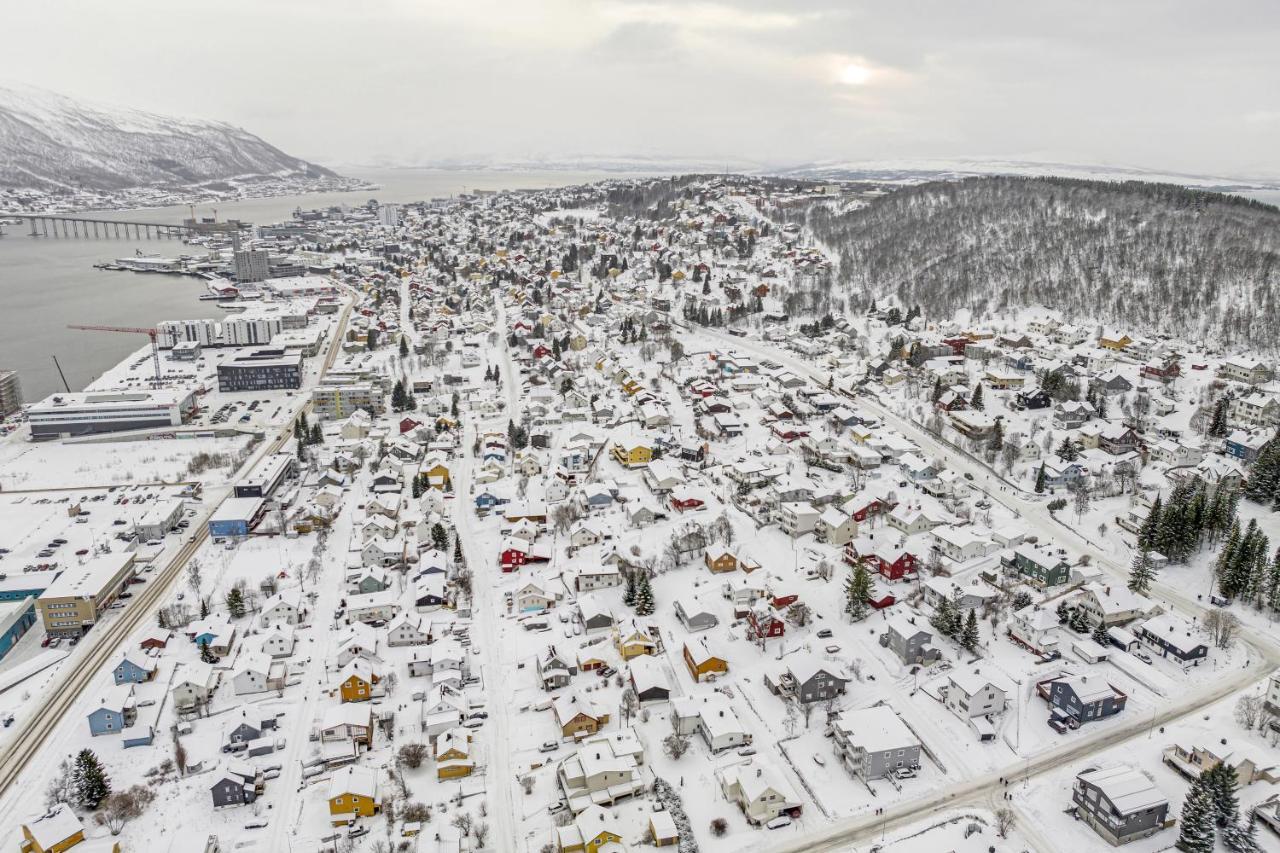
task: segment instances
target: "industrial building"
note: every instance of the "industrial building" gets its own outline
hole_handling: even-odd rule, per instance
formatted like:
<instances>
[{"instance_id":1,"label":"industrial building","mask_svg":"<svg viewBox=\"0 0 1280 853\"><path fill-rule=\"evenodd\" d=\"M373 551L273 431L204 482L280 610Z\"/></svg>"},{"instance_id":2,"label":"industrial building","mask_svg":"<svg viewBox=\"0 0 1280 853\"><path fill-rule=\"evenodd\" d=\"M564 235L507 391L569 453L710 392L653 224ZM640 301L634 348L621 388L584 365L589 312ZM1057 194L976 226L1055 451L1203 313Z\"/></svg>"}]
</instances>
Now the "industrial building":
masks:
<instances>
[{"instance_id":1,"label":"industrial building","mask_svg":"<svg viewBox=\"0 0 1280 853\"><path fill-rule=\"evenodd\" d=\"M29 596L21 600L0 602L0 661L6 655L36 620L35 596Z\"/></svg>"},{"instance_id":2,"label":"industrial building","mask_svg":"<svg viewBox=\"0 0 1280 853\"><path fill-rule=\"evenodd\" d=\"M326 385L313 389L311 397L312 401L312 413L314 417L327 420L343 420L358 409L366 409L376 416L385 412L385 395L380 386L372 382L339 385Z\"/></svg>"},{"instance_id":3,"label":"industrial building","mask_svg":"<svg viewBox=\"0 0 1280 853\"><path fill-rule=\"evenodd\" d=\"M32 440L44 440L130 430L182 425L196 410L195 392L190 389L165 389L139 391L78 392L55 394L29 407L28 412Z\"/></svg>"},{"instance_id":4,"label":"industrial building","mask_svg":"<svg viewBox=\"0 0 1280 853\"><path fill-rule=\"evenodd\" d=\"M265 511L265 500L260 497L235 497L226 499L208 520L208 531L210 536L216 539L247 536L261 519Z\"/></svg>"},{"instance_id":5,"label":"industrial building","mask_svg":"<svg viewBox=\"0 0 1280 853\"><path fill-rule=\"evenodd\" d=\"M299 389L302 383L302 356L298 353L288 353L280 349L263 349L224 362L218 366L218 383L220 392L259 391L277 389Z\"/></svg>"},{"instance_id":6,"label":"industrial building","mask_svg":"<svg viewBox=\"0 0 1280 853\"><path fill-rule=\"evenodd\" d=\"M234 487L235 498L266 498L272 496L281 483L288 477L297 473L297 458L291 453L274 453L261 461L245 479Z\"/></svg>"},{"instance_id":7,"label":"industrial building","mask_svg":"<svg viewBox=\"0 0 1280 853\"><path fill-rule=\"evenodd\" d=\"M134 530L136 537L139 542L161 539L174 528L182 517L185 505L184 501L179 498L173 498L150 507L144 515L135 522Z\"/></svg>"},{"instance_id":8,"label":"industrial building","mask_svg":"<svg viewBox=\"0 0 1280 853\"><path fill-rule=\"evenodd\" d=\"M135 555L131 553L101 555L79 565L67 567L58 577L37 599L37 606L47 634L59 637L77 637L83 635L94 625L106 608L116 600L134 574Z\"/></svg>"},{"instance_id":9,"label":"industrial building","mask_svg":"<svg viewBox=\"0 0 1280 853\"><path fill-rule=\"evenodd\" d=\"M16 370L0 370L0 418L6 417L21 409L23 402L20 381Z\"/></svg>"}]
</instances>

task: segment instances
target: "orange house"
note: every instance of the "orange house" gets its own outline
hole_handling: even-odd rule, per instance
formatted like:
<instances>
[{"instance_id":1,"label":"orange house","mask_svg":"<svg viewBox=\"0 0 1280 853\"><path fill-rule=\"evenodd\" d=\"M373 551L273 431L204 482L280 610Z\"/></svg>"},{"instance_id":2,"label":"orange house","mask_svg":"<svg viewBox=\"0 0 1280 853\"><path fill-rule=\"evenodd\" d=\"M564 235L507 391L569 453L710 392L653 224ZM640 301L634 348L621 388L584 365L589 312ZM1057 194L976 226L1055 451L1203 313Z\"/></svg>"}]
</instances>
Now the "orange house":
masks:
<instances>
[{"instance_id":1,"label":"orange house","mask_svg":"<svg viewBox=\"0 0 1280 853\"><path fill-rule=\"evenodd\" d=\"M683 647L683 658L690 673L695 682L701 682L706 676L717 676L728 672L729 668L727 660L713 653L703 644L690 645L687 641Z\"/></svg>"},{"instance_id":2,"label":"orange house","mask_svg":"<svg viewBox=\"0 0 1280 853\"><path fill-rule=\"evenodd\" d=\"M738 570L739 564L737 556L727 549L719 550L707 550L704 554L704 561L707 568L714 573L732 572Z\"/></svg>"}]
</instances>

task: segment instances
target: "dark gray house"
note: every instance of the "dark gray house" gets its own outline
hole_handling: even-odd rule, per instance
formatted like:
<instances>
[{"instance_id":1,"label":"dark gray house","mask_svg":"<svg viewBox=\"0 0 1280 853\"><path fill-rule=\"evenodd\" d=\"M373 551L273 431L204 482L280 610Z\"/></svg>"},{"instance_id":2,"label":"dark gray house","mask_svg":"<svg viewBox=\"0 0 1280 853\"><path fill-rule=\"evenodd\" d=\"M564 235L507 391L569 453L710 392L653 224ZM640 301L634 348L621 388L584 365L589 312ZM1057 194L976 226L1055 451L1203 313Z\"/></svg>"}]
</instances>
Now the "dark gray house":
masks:
<instances>
[{"instance_id":1,"label":"dark gray house","mask_svg":"<svg viewBox=\"0 0 1280 853\"><path fill-rule=\"evenodd\" d=\"M1138 627L1136 632L1139 639L1164 657L1172 657L1184 663L1196 661L1207 656L1208 647L1197 634L1192 634L1192 626L1172 614L1161 614L1145 621Z\"/></svg>"},{"instance_id":2,"label":"dark gray house","mask_svg":"<svg viewBox=\"0 0 1280 853\"><path fill-rule=\"evenodd\" d=\"M551 644L537 659L537 665L539 677L545 690L554 690L568 685L572 677L577 671L576 664L566 657L560 654L555 646Z\"/></svg>"},{"instance_id":3,"label":"dark gray house","mask_svg":"<svg viewBox=\"0 0 1280 853\"><path fill-rule=\"evenodd\" d=\"M787 657L778 669L765 673L766 685L775 695L789 695L802 704L810 704L837 697L845 693L850 678L834 664L811 653L801 652Z\"/></svg>"},{"instance_id":4,"label":"dark gray house","mask_svg":"<svg viewBox=\"0 0 1280 853\"><path fill-rule=\"evenodd\" d=\"M891 618L888 622L885 633L880 636L880 644L887 647L906 664L911 665L931 662L940 656L938 651L930 647L932 637L931 632L912 623L904 616L898 615Z\"/></svg>"},{"instance_id":5,"label":"dark gray house","mask_svg":"<svg viewBox=\"0 0 1280 853\"><path fill-rule=\"evenodd\" d=\"M707 608L691 598L677 599L674 606L676 615L687 630L692 631L708 630L718 624L718 617Z\"/></svg>"},{"instance_id":6,"label":"dark gray house","mask_svg":"<svg viewBox=\"0 0 1280 853\"><path fill-rule=\"evenodd\" d=\"M242 709L240 717L228 733L227 744L233 744L252 741L264 736L264 732L276 730L277 718L272 715L249 714L247 710Z\"/></svg>"},{"instance_id":7,"label":"dark gray house","mask_svg":"<svg viewBox=\"0 0 1280 853\"><path fill-rule=\"evenodd\" d=\"M217 772L210 788L213 807L233 806L253 803L264 790L263 774L256 768L243 760L233 759L227 763L226 768Z\"/></svg>"},{"instance_id":8,"label":"dark gray house","mask_svg":"<svg viewBox=\"0 0 1280 853\"><path fill-rule=\"evenodd\" d=\"M1072 796L1077 816L1113 846L1150 836L1174 822L1168 818L1169 804L1167 799L1147 776L1132 767L1122 765L1105 769L1091 768L1077 775L1073 788Z\"/></svg>"},{"instance_id":9,"label":"dark gray house","mask_svg":"<svg viewBox=\"0 0 1280 853\"><path fill-rule=\"evenodd\" d=\"M1118 690L1104 680L1097 678L1091 681L1087 676L1072 676L1047 680L1037 684L1037 691L1048 703L1053 713L1052 717L1073 728L1120 713L1127 703L1127 695Z\"/></svg>"}]
</instances>

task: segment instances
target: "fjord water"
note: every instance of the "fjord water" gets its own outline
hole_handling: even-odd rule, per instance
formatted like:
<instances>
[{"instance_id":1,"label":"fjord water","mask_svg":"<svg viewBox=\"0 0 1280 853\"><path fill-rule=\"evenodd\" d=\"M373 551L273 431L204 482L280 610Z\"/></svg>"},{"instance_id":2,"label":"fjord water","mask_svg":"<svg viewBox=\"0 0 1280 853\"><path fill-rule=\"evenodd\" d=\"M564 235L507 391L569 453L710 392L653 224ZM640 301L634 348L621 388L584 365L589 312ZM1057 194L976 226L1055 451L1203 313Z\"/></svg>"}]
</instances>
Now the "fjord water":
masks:
<instances>
[{"instance_id":1,"label":"fjord water","mask_svg":"<svg viewBox=\"0 0 1280 853\"><path fill-rule=\"evenodd\" d=\"M0 242L0 369L18 369L28 403L63 389L51 357L56 355L73 390L79 389L147 342L145 336L68 330L68 323L150 327L160 321L223 315L212 303L197 300L206 291L204 282L196 278L96 270L93 264L135 254L135 250L167 256L203 253L203 248L172 239L146 240L30 238L21 226L9 226ZM341 204L360 204L372 198L387 202L411 202L475 191L564 186L624 176L617 174L587 172L445 171L418 169L395 169L367 172L345 169L344 173L379 185L379 189L255 199L216 205L218 219L237 218L260 225L289 219L296 207L306 209ZM191 214L186 205L130 211L98 211L84 215L94 218L177 224ZM197 206L196 216L212 216L214 205Z\"/></svg>"}]
</instances>

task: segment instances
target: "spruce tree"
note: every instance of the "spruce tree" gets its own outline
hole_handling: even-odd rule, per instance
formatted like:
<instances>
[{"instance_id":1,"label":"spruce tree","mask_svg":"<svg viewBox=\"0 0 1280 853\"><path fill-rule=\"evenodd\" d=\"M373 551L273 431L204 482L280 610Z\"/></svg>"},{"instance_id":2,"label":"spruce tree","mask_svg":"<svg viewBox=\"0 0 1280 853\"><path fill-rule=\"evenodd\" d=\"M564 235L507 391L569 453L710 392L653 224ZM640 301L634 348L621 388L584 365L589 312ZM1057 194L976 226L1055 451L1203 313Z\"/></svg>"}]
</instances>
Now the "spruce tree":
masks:
<instances>
[{"instance_id":1,"label":"spruce tree","mask_svg":"<svg viewBox=\"0 0 1280 853\"><path fill-rule=\"evenodd\" d=\"M1076 460L1079 455L1079 450L1069 436L1064 437L1056 453L1063 462L1070 462Z\"/></svg>"},{"instance_id":2,"label":"spruce tree","mask_svg":"<svg viewBox=\"0 0 1280 853\"><path fill-rule=\"evenodd\" d=\"M1079 634L1083 634L1089 631L1089 622L1087 616L1082 608L1073 608L1068 624L1068 627L1073 631Z\"/></svg>"},{"instance_id":3,"label":"spruce tree","mask_svg":"<svg viewBox=\"0 0 1280 853\"><path fill-rule=\"evenodd\" d=\"M1157 494L1141 527L1138 536L1138 547L1143 550L1150 550L1155 547L1156 533L1163 510L1162 497Z\"/></svg>"},{"instance_id":4,"label":"spruce tree","mask_svg":"<svg viewBox=\"0 0 1280 853\"><path fill-rule=\"evenodd\" d=\"M1105 621L1100 621L1095 627L1091 636L1092 640L1105 648L1110 644L1110 638Z\"/></svg>"},{"instance_id":5,"label":"spruce tree","mask_svg":"<svg viewBox=\"0 0 1280 853\"><path fill-rule=\"evenodd\" d=\"M971 653L975 652L980 641L980 633L975 610L970 608L967 613L963 628L960 633L959 642L962 648Z\"/></svg>"},{"instance_id":6,"label":"spruce tree","mask_svg":"<svg viewBox=\"0 0 1280 853\"><path fill-rule=\"evenodd\" d=\"M246 608L243 593L238 586L232 588L227 594L226 599L226 603L228 611L232 618L239 618L243 616Z\"/></svg>"},{"instance_id":7,"label":"spruce tree","mask_svg":"<svg viewBox=\"0 0 1280 853\"><path fill-rule=\"evenodd\" d=\"M1034 489L1035 493L1040 494L1044 493L1046 484L1046 476L1044 463L1042 463L1039 467L1037 472Z\"/></svg>"},{"instance_id":8,"label":"spruce tree","mask_svg":"<svg viewBox=\"0 0 1280 853\"><path fill-rule=\"evenodd\" d=\"M454 564L460 566L465 565L465 560L461 546L461 538L459 537L455 539L455 545L453 558Z\"/></svg>"},{"instance_id":9,"label":"spruce tree","mask_svg":"<svg viewBox=\"0 0 1280 853\"><path fill-rule=\"evenodd\" d=\"M1184 802L1180 818L1180 833L1176 846L1185 853L1213 853L1215 842L1215 829L1214 825L1215 807L1213 799L1203 782L1203 777L1193 784Z\"/></svg>"},{"instance_id":10,"label":"spruce tree","mask_svg":"<svg viewBox=\"0 0 1280 853\"><path fill-rule=\"evenodd\" d=\"M77 802L81 807L93 810L111 793L110 780L95 753L88 749L83 749L77 755L74 767L74 780Z\"/></svg>"},{"instance_id":11,"label":"spruce tree","mask_svg":"<svg viewBox=\"0 0 1280 853\"><path fill-rule=\"evenodd\" d=\"M980 411L984 410L983 389L981 382L976 384L970 400L970 406L975 410Z\"/></svg>"},{"instance_id":12,"label":"spruce tree","mask_svg":"<svg viewBox=\"0 0 1280 853\"><path fill-rule=\"evenodd\" d=\"M1220 828L1236 824L1238 820L1238 778L1235 770L1224 762L1220 763L1202 775L1202 781L1211 776L1211 781L1206 782L1206 786L1213 802L1216 823Z\"/></svg>"},{"instance_id":13,"label":"spruce tree","mask_svg":"<svg viewBox=\"0 0 1280 853\"><path fill-rule=\"evenodd\" d=\"M632 572L626 572L626 582L624 596L624 604L629 607L635 607L637 596L637 586L635 577Z\"/></svg>"},{"instance_id":14,"label":"spruce tree","mask_svg":"<svg viewBox=\"0 0 1280 853\"><path fill-rule=\"evenodd\" d=\"M432 526L430 531L433 547L438 550L444 551L447 547L449 538L447 530L442 523L437 523Z\"/></svg>"},{"instance_id":15,"label":"spruce tree","mask_svg":"<svg viewBox=\"0 0 1280 853\"><path fill-rule=\"evenodd\" d=\"M873 595L873 581L870 574L865 565L859 564L852 571L846 579L845 586L845 594L846 600L845 611L853 622L860 621L868 615L869 609L868 601Z\"/></svg>"},{"instance_id":16,"label":"spruce tree","mask_svg":"<svg viewBox=\"0 0 1280 853\"><path fill-rule=\"evenodd\" d=\"M323 432L319 422L311 426L309 439L309 443L313 445L322 445L324 440L323 437Z\"/></svg>"},{"instance_id":17,"label":"spruce tree","mask_svg":"<svg viewBox=\"0 0 1280 853\"><path fill-rule=\"evenodd\" d=\"M1227 408L1230 397L1225 395L1219 399L1215 405L1208 433L1212 437L1222 438L1226 437L1228 431L1227 412Z\"/></svg>"},{"instance_id":18,"label":"spruce tree","mask_svg":"<svg viewBox=\"0 0 1280 853\"><path fill-rule=\"evenodd\" d=\"M654 611L654 601L650 581L647 575L642 575L637 590L635 608L635 612L637 616L646 616L651 615Z\"/></svg>"},{"instance_id":19,"label":"spruce tree","mask_svg":"<svg viewBox=\"0 0 1280 853\"><path fill-rule=\"evenodd\" d=\"M202 662L209 663L213 663L217 661L211 651L207 640L201 640L199 646L200 658Z\"/></svg>"},{"instance_id":20,"label":"spruce tree","mask_svg":"<svg viewBox=\"0 0 1280 853\"><path fill-rule=\"evenodd\" d=\"M1252 819L1245 822L1233 823L1225 828L1221 835L1223 842L1229 851L1233 853L1262 853L1262 849L1257 840L1256 824Z\"/></svg>"},{"instance_id":21,"label":"spruce tree","mask_svg":"<svg viewBox=\"0 0 1280 853\"><path fill-rule=\"evenodd\" d=\"M409 355L409 349L406 336L401 335L399 343L399 354L402 359Z\"/></svg>"},{"instance_id":22,"label":"spruce tree","mask_svg":"<svg viewBox=\"0 0 1280 853\"><path fill-rule=\"evenodd\" d=\"M1135 557L1131 567L1127 586L1130 591L1137 594L1146 595L1155 576L1154 570L1149 553L1146 549L1142 549Z\"/></svg>"}]
</instances>

